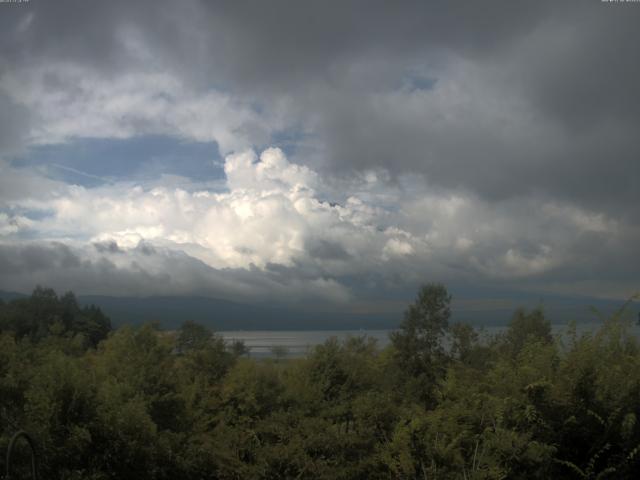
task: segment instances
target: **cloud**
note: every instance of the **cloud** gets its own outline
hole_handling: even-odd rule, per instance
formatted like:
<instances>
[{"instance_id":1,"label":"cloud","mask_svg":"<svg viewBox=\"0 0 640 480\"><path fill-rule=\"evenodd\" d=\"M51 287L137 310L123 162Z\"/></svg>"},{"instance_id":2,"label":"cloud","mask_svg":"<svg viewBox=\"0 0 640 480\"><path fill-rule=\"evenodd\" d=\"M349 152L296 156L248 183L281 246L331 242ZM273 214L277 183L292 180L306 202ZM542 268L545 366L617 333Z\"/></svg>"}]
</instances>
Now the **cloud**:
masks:
<instances>
[{"instance_id":1,"label":"cloud","mask_svg":"<svg viewBox=\"0 0 640 480\"><path fill-rule=\"evenodd\" d=\"M16 103L7 95L0 91L0 159L2 155L13 154L19 151L25 144L30 122L30 111L25 107Z\"/></svg>"},{"instance_id":2,"label":"cloud","mask_svg":"<svg viewBox=\"0 0 640 480\"><path fill-rule=\"evenodd\" d=\"M111 138L120 139L143 135L168 135L199 142L217 142L222 153L240 149L265 141L268 137L270 127L249 105L236 97L213 90L200 93L189 92L178 79L166 73L136 72L111 77L79 65L70 63L47 63L43 65L5 73L0 81L0 87L11 100L33 113L27 139L30 145L53 144L80 138Z\"/></svg>"},{"instance_id":3,"label":"cloud","mask_svg":"<svg viewBox=\"0 0 640 480\"><path fill-rule=\"evenodd\" d=\"M101 274L128 277L140 292L185 293L191 288L204 293L280 299L293 295L292 284L300 297L324 295L336 303L363 294L358 284L397 289L410 288L430 278L459 284L474 281L499 284L515 281L540 285L554 278L569 283L585 275L585 269L604 269L607 262L612 262L608 278L627 292L634 286L618 256L621 247L631 259L635 254L627 238L638 238L638 232L601 213L530 197L498 206L462 191L454 193L426 185L411 176L391 185L382 171L346 178L323 176L306 167L291 163L280 149L270 148L257 155L252 151L226 156L227 190L218 191L164 187L147 188L124 182L91 188L70 186L36 202L30 195L12 200L13 208L24 212L48 208L51 213L24 223L35 246L45 245L54 260L66 247L82 260L69 263L78 279L77 288L91 293L120 292L127 283L116 281L101 284L96 280ZM17 221L4 214L2 233L4 248L17 248ZM12 256L25 259L22 264L35 268L31 281L40 279L28 250ZM592 255L596 242L608 242L610 247L600 248L598 258ZM7 271L17 271L14 263L7 263ZM27 283L29 268L21 270Z\"/></svg>"},{"instance_id":4,"label":"cloud","mask_svg":"<svg viewBox=\"0 0 640 480\"><path fill-rule=\"evenodd\" d=\"M227 156L224 167L227 183L230 189L251 190L263 190L287 188L296 189L312 189L316 182L316 173L306 167L289 163L284 154L279 148L270 148L263 151L258 162L255 153L251 150L239 154Z\"/></svg>"},{"instance_id":5,"label":"cloud","mask_svg":"<svg viewBox=\"0 0 640 480\"><path fill-rule=\"evenodd\" d=\"M29 228L33 223L30 219L20 215L9 215L5 213L0 212L0 237L7 235L15 234L21 231Z\"/></svg>"},{"instance_id":6,"label":"cloud","mask_svg":"<svg viewBox=\"0 0 640 480\"><path fill-rule=\"evenodd\" d=\"M334 292L332 299L348 298L362 285L409 288L426 279L580 291L610 295L631 290L637 281L631 265L637 264L640 165L638 89L640 70L635 60L640 10L633 5L612 5L595 2L488 2L460 7L450 2L410 2L390 8L386 2L345 2L338 13L331 3L268 2L141 2L31 2L0 17L0 234L6 248L29 239L61 258L51 242L67 246L81 261L74 271L81 279L80 269L156 280L176 292L197 287L197 282L164 282L182 264L185 278L199 278L206 286L219 277L239 279L228 291L285 292L297 284ZM187 141L216 142L224 158L225 189L213 188L177 176L143 184L123 180L91 189L48 179L45 169L22 169L34 147L67 142L73 148L83 138L124 139L158 134ZM90 162L109 161L86 153L86 166L73 164L78 172L94 172ZM164 254L157 270L143 262ZM103 287L89 281L90 288L119 289L118 280Z\"/></svg>"},{"instance_id":7,"label":"cloud","mask_svg":"<svg viewBox=\"0 0 640 480\"><path fill-rule=\"evenodd\" d=\"M151 133L218 142L224 154L277 144L277 138L287 138L295 162L333 173L382 167L394 175L419 172L441 188L461 188L492 202L534 193L589 209L605 209L611 215L638 220L637 160L640 151L634 135L640 126L637 85L640 80L640 69L633 60L640 10L627 4L621 8L596 2L484 2L482 6L466 5L464 9L446 2L412 2L390 9L385 2L372 2L364 12L356 2L345 2L337 15L332 4L302 5L289 1L244 4L187 2L111 2L96 8L73 2L31 5L9 11L3 20L0 67L5 102L12 108L16 135L7 136L18 143L58 142L80 137L124 138Z\"/></svg>"},{"instance_id":8,"label":"cloud","mask_svg":"<svg viewBox=\"0 0 640 480\"><path fill-rule=\"evenodd\" d=\"M306 302L339 304L349 299L349 291L333 279L309 278L292 273L285 276L265 270L227 269L215 269L181 252L162 248L151 249L142 245L126 250L97 249L93 251L89 248L70 246L57 242L40 241L18 244L0 243L0 288L29 292L37 284L49 285L60 291L71 290L80 293L129 296L170 295L195 295L228 298L246 302L264 302L286 304L302 304Z\"/></svg>"}]
</instances>

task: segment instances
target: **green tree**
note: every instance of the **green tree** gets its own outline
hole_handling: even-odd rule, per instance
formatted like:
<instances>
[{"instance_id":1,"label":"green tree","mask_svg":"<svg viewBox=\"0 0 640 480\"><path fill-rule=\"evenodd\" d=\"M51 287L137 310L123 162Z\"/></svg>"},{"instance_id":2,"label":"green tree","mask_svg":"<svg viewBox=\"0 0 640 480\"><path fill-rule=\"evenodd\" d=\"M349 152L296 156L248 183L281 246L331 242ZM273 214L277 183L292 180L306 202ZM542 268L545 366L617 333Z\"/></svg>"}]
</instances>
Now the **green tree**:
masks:
<instances>
[{"instance_id":1,"label":"green tree","mask_svg":"<svg viewBox=\"0 0 640 480\"><path fill-rule=\"evenodd\" d=\"M213 338L213 332L206 327L198 323L191 321L187 321L182 324L176 340L176 347L180 353L185 353L194 350L199 350L208 346L211 342Z\"/></svg>"},{"instance_id":2,"label":"green tree","mask_svg":"<svg viewBox=\"0 0 640 480\"><path fill-rule=\"evenodd\" d=\"M472 359L472 354L477 346L478 339L478 335L472 326L464 323L455 323L451 328L451 353L453 357L464 363L471 363Z\"/></svg>"},{"instance_id":3,"label":"green tree","mask_svg":"<svg viewBox=\"0 0 640 480\"><path fill-rule=\"evenodd\" d=\"M270 350L272 355L275 356L276 360L279 361L288 356L290 352L289 351L288 347L287 347L283 345L273 345Z\"/></svg>"},{"instance_id":4,"label":"green tree","mask_svg":"<svg viewBox=\"0 0 640 480\"><path fill-rule=\"evenodd\" d=\"M111 330L111 323L108 317L97 307L92 305L81 308L73 292L68 292L59 298L53 289L37 286L30 297L14 300L0 309L0 330L13 332L16 339L27 338L35 342L51 337L60 337L71 338L78 335L78 343L84 347L96 347L98 343L106 338Z\"/></svg>"},{"instance_id":5,"label":"green tree","mask_svg":"<svg viewBox=\"0 0 640 480\"><path fill-rule=\"evenodd\" d=\"M250 354L250 347L247 347L243 340L234 340L231 344L229 348L234 357L239 357Z\"/></svg>"},{"instance_id":6,"label":"green tree","mask_svg":"<svg viewBox=\"0 0 640 480\"><path fill-rule=\"evenodd\" d=\"M443 377L445 370L445 353L442 340L448 329L449 325L451 296L442 284L426 284L420 290L416 300L406 311L399 329L391 334L391 340L395 350L395 357L402 371L414 380L409 381L416 390L418 397L426 403L432 403L434 399L434 390L436 382Z\"/></svg>"},{"instance_id":7,"label":"green tree","mask_svg":"<svg viewBox=\"0 0 640 480\"><path fill-rule=\"evenodd\" d=\"M529 312L522 308L517 309L512 318L505 336L507 342L513 355L517 355L522 349L526 343L534 341L548 344L552 342L551 326L549 320L545 318L544 311L539 307Z\"/></svg>"}]
</instances>

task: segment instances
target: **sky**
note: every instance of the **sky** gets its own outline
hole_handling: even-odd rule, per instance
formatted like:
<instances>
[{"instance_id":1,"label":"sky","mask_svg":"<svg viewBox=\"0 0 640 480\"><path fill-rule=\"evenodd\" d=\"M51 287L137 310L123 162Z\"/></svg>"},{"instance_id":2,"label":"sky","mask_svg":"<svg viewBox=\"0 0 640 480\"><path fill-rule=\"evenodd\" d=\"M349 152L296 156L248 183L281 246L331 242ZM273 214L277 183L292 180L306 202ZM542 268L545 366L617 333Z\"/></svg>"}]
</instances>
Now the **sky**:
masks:
<instances>
[{"instance_id":1,"label":"sky","mask_svg":"<svg viewBox=\"0 0 640 480\"><path fill-rule=\"evenodd\" d=\"M640 288L640 2L581 1L421 2L356 1L334 2L268 1L31 1L0 4L0 290L29 292L37 283L88 295L196 295L250 302L312 306L356 312L383 311L414 295L420 283L440 282L471 297L490 291L625 299Z\"/></svg>"}]
</instances>

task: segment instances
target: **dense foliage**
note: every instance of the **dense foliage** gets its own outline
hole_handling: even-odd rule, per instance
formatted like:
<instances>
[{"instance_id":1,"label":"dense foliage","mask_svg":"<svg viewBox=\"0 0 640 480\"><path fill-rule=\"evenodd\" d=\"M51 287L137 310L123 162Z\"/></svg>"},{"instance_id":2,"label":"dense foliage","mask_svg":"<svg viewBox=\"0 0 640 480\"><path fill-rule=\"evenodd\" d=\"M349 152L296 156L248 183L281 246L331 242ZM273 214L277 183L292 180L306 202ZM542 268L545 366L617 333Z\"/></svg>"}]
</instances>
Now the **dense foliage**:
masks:
<instances>
[{"instance_id":1,"label":"dense foliage","mask_svg":"<svg viewBox=\"0 0 640 480\"><path fill-rule=\"evenodd\" d=\"M153 325L111 331L108 319L96 308L79 308L72 294L57 297L51 290L37 289L31 298L0 305L0 452L5 450L11 434L20 428L29 431L40 445L43 478L58 479L303 479L345 479L408 478L433 479L637 478L640 467L640 346L620 314L604 322L599 331L579 336L573 329L555 339L541 310L517 311L504 334L486 338L467 325L449 325L449 295L442 285L426 285L420 292L388 348L380 350L371 339L328 340L302 359L255 360L247 357L243 345L226 345L220 337L199 325L187 321L179 332L163 332Z\"/></svg>"}]
</instances>

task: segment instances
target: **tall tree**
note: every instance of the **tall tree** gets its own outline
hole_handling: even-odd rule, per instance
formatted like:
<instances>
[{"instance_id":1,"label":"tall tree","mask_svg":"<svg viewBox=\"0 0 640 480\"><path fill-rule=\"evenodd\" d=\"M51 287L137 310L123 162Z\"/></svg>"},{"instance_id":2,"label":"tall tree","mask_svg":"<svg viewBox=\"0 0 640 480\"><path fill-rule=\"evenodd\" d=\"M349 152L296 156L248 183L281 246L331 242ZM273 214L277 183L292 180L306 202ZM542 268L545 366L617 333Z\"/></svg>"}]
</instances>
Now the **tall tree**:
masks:
<instances>
[{"instance_id":1,"label":"tall tree","mask_svg":"<svg viewBox=\"0 0 640 480\"><path fill-rule=\"evenodd\" d=\"M543 309L539 307L529 312L522 308L517 309L512 318L505 336L508 345L514 355L518 354L527 342L535 341L550 344L553 340L551 329L551 325L548 319L546 320Z\"/></svg>"},{"instance_id":2,"label":"tall tree","mask_svg":"<svg viewBox=\"0 0 640 480\"><path fill-rule=\"evenodd\" d=\"M176 347L180 353L184 353L195 350L203 349L210 345L214 336L212 331L206 327L198 323L191 321L185 321L182 325L179 331L179 334L176 340Z\"/></svg>"},{"instance_id":3,"label":"tall tree","mask_svg":"<svg viewBox=\"0 0 640 480\"><path fill-rule=\"evenodd\" d=\"M445 353L442 341L449 328L450 308L451 296L443 284L431 283L423 286L418 293L416 300L406 311L399 329L391 334L391 340L394 347L396 360L404 373L413 378L412 385L417 391L415 392L421 400L428 404L432 404L434 389L437 381L443 376L445 368Z\"/></svg>"}]
</instances>

